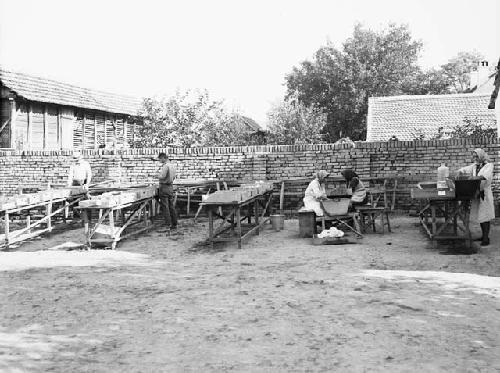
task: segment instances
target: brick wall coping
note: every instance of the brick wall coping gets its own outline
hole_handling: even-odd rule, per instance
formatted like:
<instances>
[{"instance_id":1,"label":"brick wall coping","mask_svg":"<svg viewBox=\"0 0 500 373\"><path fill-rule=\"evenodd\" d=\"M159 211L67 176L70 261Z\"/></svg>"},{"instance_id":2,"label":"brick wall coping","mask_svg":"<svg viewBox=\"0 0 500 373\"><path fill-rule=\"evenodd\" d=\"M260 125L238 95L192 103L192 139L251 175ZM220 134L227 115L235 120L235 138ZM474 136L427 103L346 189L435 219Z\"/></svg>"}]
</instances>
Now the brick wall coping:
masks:
<instances>
[{"instance_id":1,"label":"brick wall coping","mask_svg":"<svg viewBox=\"0 0 500 373\"><path fill-rule=\"evenodd\" d=\"M115 150L102 149L96 150L83 150L81 153L88 156L97 155L149 155L154 156L161 152L169 154L181 154L185 155L192 154L196 155L201 154L223 154L246 153L272 153L293 152L316 151L348 149L352 146L348 144L305 144L301 145L265 145L243 146L213 147L169 148L138 148ZM500 144L500 139L487 137L480 138L435 140L396 141L380 142L367 142L361 141L355 142L355 149L402 149L428 147L467 146L478 144L483 144L496 145ZM0 150L0 156L69 156L73 154L73 150L55 150L51 151L43 150L6 150Z\"/></svg>"}]
</instances>

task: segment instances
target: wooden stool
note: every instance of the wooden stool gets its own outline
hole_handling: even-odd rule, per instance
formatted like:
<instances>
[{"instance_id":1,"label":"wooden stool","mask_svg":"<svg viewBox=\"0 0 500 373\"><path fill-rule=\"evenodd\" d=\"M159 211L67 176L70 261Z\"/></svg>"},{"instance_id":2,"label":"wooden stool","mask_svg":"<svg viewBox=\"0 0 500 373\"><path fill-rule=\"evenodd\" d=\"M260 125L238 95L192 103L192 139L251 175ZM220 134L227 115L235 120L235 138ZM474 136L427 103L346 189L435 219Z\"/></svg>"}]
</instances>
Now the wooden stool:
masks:
<instances>
[{"instance_id":1,"label":"wooden stool","mask_svg":"<svg viewBox=\"0 0 500 373\"><path fill-rule=\"evenodd\" d=\"M387 225L388 232L391 232L390 222L389 217L389 213L387 209L383 207L375 207L368 205L364 205L360 206L355 206L354 208L358 215L359 223L362 234L366 232L365 218L368 222L368 226L370 224L374 233L376 232L376 219L380 217L381 221L382 235L384 232L385 226Z\"/></svg>"}]
</instances>

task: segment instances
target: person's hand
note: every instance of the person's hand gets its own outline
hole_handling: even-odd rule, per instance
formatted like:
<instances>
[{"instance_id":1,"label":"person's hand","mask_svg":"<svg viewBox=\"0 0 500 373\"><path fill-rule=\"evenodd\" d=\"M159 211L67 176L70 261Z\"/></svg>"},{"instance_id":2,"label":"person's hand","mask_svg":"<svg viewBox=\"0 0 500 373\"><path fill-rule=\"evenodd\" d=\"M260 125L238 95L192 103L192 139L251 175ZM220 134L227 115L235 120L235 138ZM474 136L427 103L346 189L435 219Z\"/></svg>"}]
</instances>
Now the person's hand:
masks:
<instances>
[{"instance_id":1,"label":"person's hand","mask_svg":"<svg viewBox=\"0 0 500 373\"><path fill-rule=\"evenodd\" d=\"M84 190L87 191L89 190L89 185L88 184L84 184L83 187Z\"/></svg>"}]
</instances>

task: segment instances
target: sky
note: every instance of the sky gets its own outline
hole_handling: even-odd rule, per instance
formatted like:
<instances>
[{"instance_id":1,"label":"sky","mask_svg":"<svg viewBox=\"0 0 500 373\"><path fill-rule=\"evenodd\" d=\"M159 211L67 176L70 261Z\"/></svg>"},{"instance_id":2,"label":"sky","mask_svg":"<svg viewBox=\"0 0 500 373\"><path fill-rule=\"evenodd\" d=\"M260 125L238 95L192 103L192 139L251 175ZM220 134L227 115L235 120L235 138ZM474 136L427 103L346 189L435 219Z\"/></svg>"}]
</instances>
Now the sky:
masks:
<instances>
[{"instance_id":1,"label":"sky","mask_svg":"<svg viewBox=\"0 0 500 373\"><path fill-rule=\"evenodd\" d=\"M162 0L0 0L0 64L9 69L85 87L139 97L149 97L173 94L176 89L207 89L214 99L224 99L229 108L233 108L265 125L266 115L272 104L283 98L285 91L285 76L303 61L311 58L316 50L330 40L337 48L351 35L355 24L359 22L374 30L381 30L391 22L408 25L414 38L425 43L419 63L425 68L438 67L461 51L479 51L494 66L500 57L500 0L359 0L355 1L317 0Z\"/></svg>"}]
</instances>

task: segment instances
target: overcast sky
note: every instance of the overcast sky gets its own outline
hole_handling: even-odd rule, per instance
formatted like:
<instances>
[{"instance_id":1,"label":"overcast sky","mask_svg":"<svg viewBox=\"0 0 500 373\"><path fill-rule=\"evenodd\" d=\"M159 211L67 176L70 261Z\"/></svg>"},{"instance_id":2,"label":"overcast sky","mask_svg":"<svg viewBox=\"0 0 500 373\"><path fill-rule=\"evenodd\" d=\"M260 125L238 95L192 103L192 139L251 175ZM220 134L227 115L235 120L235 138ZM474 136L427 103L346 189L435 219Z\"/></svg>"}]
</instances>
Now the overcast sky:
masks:
<instances>
[{"instance_id":1,"label":"overcast sky","mask_svg":"<svg viewBox=\"0 0 500 373\"><path fill-rule=\"evenodd\" d=\"M337 47L351 35L356 21L374 29L379 29L391 22L408 24L414 37L425 42L420 64L425 67L437 67L459 52L477 50L495 65L500 55L500 0L494 0L362 0L352 1L244 0L187 0L182 1L138 0L0 0L0 62L4 67L85 87L141 97L173 93L176 88L206 88L216 98L223 98L231 106L263 123L271 103L284 96L284 76L303 60L310 59L313 53L329 39Z\"/></svg>"}]
</instances>

